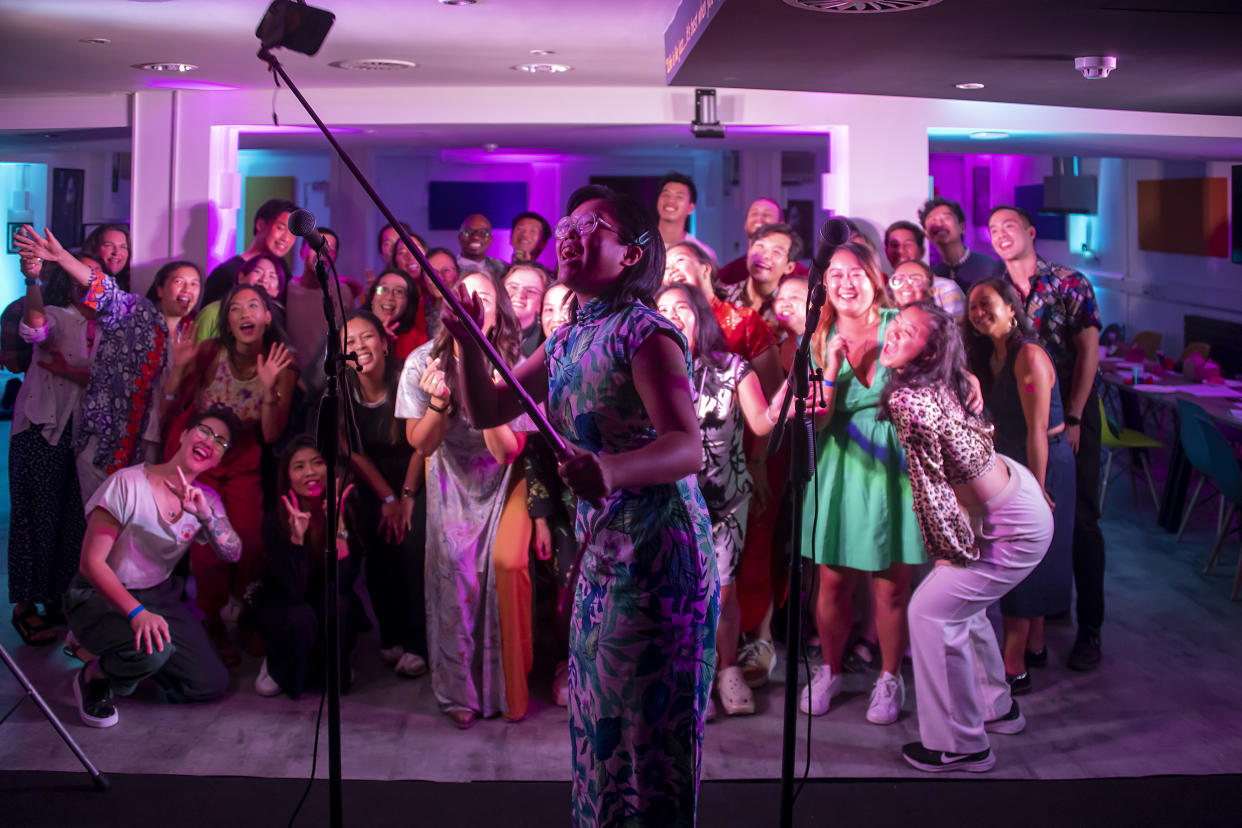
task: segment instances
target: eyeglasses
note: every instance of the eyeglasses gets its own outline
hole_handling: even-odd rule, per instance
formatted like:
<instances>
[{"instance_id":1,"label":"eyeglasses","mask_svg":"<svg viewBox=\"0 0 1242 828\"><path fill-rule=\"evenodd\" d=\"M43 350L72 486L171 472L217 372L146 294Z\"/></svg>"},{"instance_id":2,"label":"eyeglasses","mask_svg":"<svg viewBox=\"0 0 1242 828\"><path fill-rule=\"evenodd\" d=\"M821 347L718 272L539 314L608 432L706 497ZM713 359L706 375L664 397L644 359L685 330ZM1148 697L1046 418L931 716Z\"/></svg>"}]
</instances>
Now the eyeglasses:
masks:
<instances>
[{"instance_id":1,"label":"eyeglasses","mask_svg":"<svg viewBox=\"0 0 1242 828\"><path fill-rule=\"evenodd\" d=\"M580 237L588 235L595 231L601 225L617 234L620 239L620 230L594 213L587 213L579 216L566 216L557 223L554 233L555 239L562 240L569 238L572 233Z\"/></svg>"},{"instance_id":2,"label":"eyeglasses","mask_svg":"<svg viewBox=\"0 0 1242 828\"><path fill-rule=\"evenodd\" d=\"M199 423L193 427L200 435L209 439L220 449L221 453L226 453L231 447L231 442L222 435L218 434L203 423Z\"/></svg>"},{"instance_id":3,"label":"eyeglasses","mask_svg":"<svg viewBox=\"0 0 1242 828\"><path fill-rule=\"evenodd\" d=\"M459 232L459 236L470 237L487 238L492 235L491 230L484 228L462 228Z\"/></svg>"},{"instance_id":4,"label":"eyeglasses","mask_svg":"<svg viewBox=\"0 0 1242 828\"><path fill-rule=\"evenodd\" d=\"M395 287L380 285L375 288L375 296L382 296L389 293L395 297L404 297L408 295L408 289L400 286Z\"/></svg>"},{"instance_id":5,"label":"eyeglasses","mask_svg":"<svg viewBox=\"0 0 1242 828\"><path fill-rule=\"evenodd\" d=\"M914 273L912 274L895 274L890 277L889 283L892 288L901 288L907 286L926 286L928 283L927 277L920 273Z\"/></svg>"}]
</instances>

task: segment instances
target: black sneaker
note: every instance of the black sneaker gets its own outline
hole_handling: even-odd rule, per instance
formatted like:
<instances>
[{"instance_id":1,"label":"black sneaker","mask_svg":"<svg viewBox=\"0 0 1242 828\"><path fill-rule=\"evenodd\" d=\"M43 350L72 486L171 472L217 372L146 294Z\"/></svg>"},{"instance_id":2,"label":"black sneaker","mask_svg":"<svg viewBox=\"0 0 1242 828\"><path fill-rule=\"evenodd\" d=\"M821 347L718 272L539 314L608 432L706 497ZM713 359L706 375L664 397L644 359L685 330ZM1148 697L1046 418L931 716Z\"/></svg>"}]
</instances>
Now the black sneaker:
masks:
<instances>
[{"instance_id":1,"label":"black sneaker","mask_svg":"<svg viewBox=\"0 0 1242 828\"><path fill-rule=\"evenodd\" d=\"M990 770L995 765L995 758L989 748L977 753L962 754L930 750L924 747L921 742L912 742L903 746L902 753L907 762L915 768L928 772L938 772L957 771L981 773Z\"/></svg>"},{"instance_id":2,"label":"black sneaker","mask_svg":"<svg viewBox=\"0 0 1242 828\"><path fill-rule=\"evenodd\" d=\"M106 728L117 724L118 718L108 681L104 678L86 680L86 667L82 667L74 677L74 692L81 720L89 727Z\"/></svg>"},{"instance_id":3,"label":"black sneaker","mask_svg":"<svg viewBox=\"0 0 1242 828\"><path fill-rule=\"evenodd\" d=\"M1046 646L1037 653L1029 650L1025 651L1024 661L1027 668L1036 667L1043 667L1047 665L1048 661L1048 652Z\"/></svg>"},{"instance_id":4,"label":"black sneaker","mask_svg":"<svg viewBox=\"0 0 1242 828\"><path fill-rule=\"evenodd\" d=\"M984 728L987 732L1008 735L1018 734L1025 729L1026 721L1016 701L1012 701L1010 711L1005 715L997 719L985 722Z\"/></svg>"},{"instance_id":5,"label":"black sneaker","mask_svg":"<svg viewBox=\"0 0 1242 828\"><path fill-rule=\"evenodd\" d=\"M1102 659L1100 634L1098 630L1080 630L1067 660L1067 666L1073 670L1083 672L1095 670L1099 667Z\"/></svg>"},{"instance_id":6,"label":"black sneaker","mask_svg":"<svg viewBox=\"0 0 1242 828\"><path fill-rule=\"evenodd\" d=\"M1015 676L1006 675L1006 680L1010 687L1011 696L1020 696L1025 695L1031 692L1032 686L1029 671L1024 671L1022 674Z\"/></svg>"}]
</instances>

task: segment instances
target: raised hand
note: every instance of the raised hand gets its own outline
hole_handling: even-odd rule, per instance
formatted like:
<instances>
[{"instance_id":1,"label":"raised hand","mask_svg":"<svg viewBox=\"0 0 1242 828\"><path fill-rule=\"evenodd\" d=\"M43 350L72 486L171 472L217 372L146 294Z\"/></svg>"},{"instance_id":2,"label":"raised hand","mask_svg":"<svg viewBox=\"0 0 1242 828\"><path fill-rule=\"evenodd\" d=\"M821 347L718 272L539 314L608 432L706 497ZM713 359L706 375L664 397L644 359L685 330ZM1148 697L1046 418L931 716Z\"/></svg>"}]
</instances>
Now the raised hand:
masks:
<instances>
[{"instance_id":1,"label":"raised hand","mask_svg":"<svg viewBox=\"0 0 1242 828\"><path fill-rule=\"evenodd\" d=\"M848 360L848 341L839 334L831 338L826 345L826 367L825 374L830 379L835 379L835 369L832 373L832 376L828 376L828 367L833 367L838 368L844 362Z\"/></svg>"},{"instance_id":2,"label":"raised hand","mask_svg":"<svg viewBox=\"0 0 1242 828\"><path fill-rule=\"evenodd\" d=\"M66 254L65 249L50 230L45 228L46 236L41 236L34 230L32 226L27 224L14 234L14 242L23 257L31 257L45 260L58 261L61 256Z\"/></svg>"},{"instance_id":3,"label":"raised hand","mask_svg":"<svg viewBox=\"0 0 1242 828\"><path fill-rule=\"evenodd\" d=\"M270 390L274 385L278 377L293 361L292 354L286 346L280 343L273 343L266 360L261 353L257 356L257 375L264 388Z\"/></svg>"},{"instance_id":4,"label":"raised hand","mask_svg":"<svg viewBox=\"0 0 1242 828\"><path fill-rule=\"evenodd\" d=\"M343 490L339 492L337 500L337 505L338 523L339 517L343 512L345 503L355 488L354 484L350 482ZM326 497L322 502L322 508L326 516L327 504Z\"/></svg>"},{"instance_id":5,"label":"raised hand","mask_svg":"<svg viewBox=\"0 0 1242 828\"><path fill-rule=\"evenodd\" d=\"M20 271L26 279L37 279L41 272L43 264L43 259L32 256L23 255L20 260Z\"/></svg>"},{"instance_id":6,"label":"raised hand","mask_svg":"<svg viewBox=\"0 0 1242 828\"><path fill-rule=\"evenodd\" d=\"M178 325L173 333L172 364L174 370L183 369L192 359L195 353L197 344L196 339L196 323L191 323L187 326Z\"/></svg>"},{"instance_id":7,"label":"raised hand","mask_svg":"<svg viewBox=\"0 0 1242 828\"><path fill-rule=\"evenodd\" d=\"M476 294L467 292L464 285L457 285L455 291L464 311L472 317L477 326L481 329L484 321L484 311L483 306ZM449 303L445 302L442 307L440 321L458 341L469 341L470 334L466 325L457 315Z\"/></svg>"},{"instance_id":8,"label":"raised hand","mask_svg":"<svg viewBox=\"0 0 1242 828\"><path fill-rule=\"evenodd\" d=\"M535 518L533 524L533 544L538 560L545 561L550 560L552 556L553 541L550 527L546 518Z\"/></svg>"},{"instance_id":9,"label":"raised hand","mask_svg":"<svg viewBox=\"0 0 1242 828\"><path fill-rule=\"evenodd\" d=\"M306 532L309 527L311 517L310 512L301 510L299 501L295 492L291 491L281 497L289 519L290 542L296 545L302 545Z\"/></svg>"}]
</instances>

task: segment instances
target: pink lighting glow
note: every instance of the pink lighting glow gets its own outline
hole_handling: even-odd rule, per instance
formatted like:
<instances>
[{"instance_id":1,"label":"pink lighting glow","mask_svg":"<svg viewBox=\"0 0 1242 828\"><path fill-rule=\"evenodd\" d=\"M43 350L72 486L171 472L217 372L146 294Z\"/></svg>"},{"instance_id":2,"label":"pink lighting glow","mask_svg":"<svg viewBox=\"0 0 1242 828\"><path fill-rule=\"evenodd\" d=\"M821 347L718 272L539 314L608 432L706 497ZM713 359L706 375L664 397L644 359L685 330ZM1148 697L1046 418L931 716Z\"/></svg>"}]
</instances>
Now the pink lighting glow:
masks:
<instances>
[{"instance_id":1,"label":"pink lighting glow","mask_svg":"<svg viewBox=\"0 0 1242 828\"><path fill-rule=\"evenodd\" d=\"M231 91L240 88L235 86L170 77L171 78L157 78L149 79L145 85L149 88L194 91Z\"/></svg>"},{"instance_id":2,"label":"pink lighting glow","mask_svg":"<svg viewBox=\"0 0 1242 828\"><path fill-rule=\"evenodd\" d=\"M257 125L234 125L235 130L243 134L319 134L320 130L316 126L259 124ZM360 134L364 131L358 128L338 127L329 125L329 129L334 135L347 134Z\"/></svg>"}]
</instances>

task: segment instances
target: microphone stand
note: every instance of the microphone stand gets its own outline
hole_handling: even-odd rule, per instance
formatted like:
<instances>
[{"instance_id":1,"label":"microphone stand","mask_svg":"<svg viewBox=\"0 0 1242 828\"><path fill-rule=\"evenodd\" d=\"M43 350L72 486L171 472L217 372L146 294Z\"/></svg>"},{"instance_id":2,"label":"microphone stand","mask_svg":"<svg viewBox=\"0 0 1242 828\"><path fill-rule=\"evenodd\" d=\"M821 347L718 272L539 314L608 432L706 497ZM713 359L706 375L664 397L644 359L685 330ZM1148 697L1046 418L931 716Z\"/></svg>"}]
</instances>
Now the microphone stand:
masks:
<instances>
[{"instance_id":1,"label":"microphone stand","mask_svg":"<svg viewBox=\"0 0 1242 828\"><path fill-rule=\"evenodd\" d=\"M798 652L801 640L802 540L803 503L805 491L813 473L815 459L811 452L813 423L807 418L807 401L810 396L810 345L826 296L820 272L819 282L808 295L805 332L795 354L788 384L768 452L769 458L778 450L787 422L791 431L791 455L789 465L789 481L793 507L792 522L794 529L791 537L786 614L787 642L780 793L780 827L793 828L793 786L798 706ZM794 422L786 420L792 401L795 414Z\"/></svg>"},{"instance_id":2,"label":"microphone stand","mask_svg":"<svg viewBox=\"0 0 1242 828\"><path fill-rule=\"evenodd\" d=\"M348 357L342 354L339 329L329 287L326 250L317 251L315 269L317 279L323 294L323 310L327 324L327 353L325 360L326 388L320 404L317 426L317 442L326 464L325 498L326 513L325 550L325 609L327 681L329 801L330 826L337 828L343 824L341 751L340 746L340 668L339 561L335 549L340 518L337 491L337 474L339 459L338 417L340 405L338 375Z\"/></svg>"}]
</instances>

